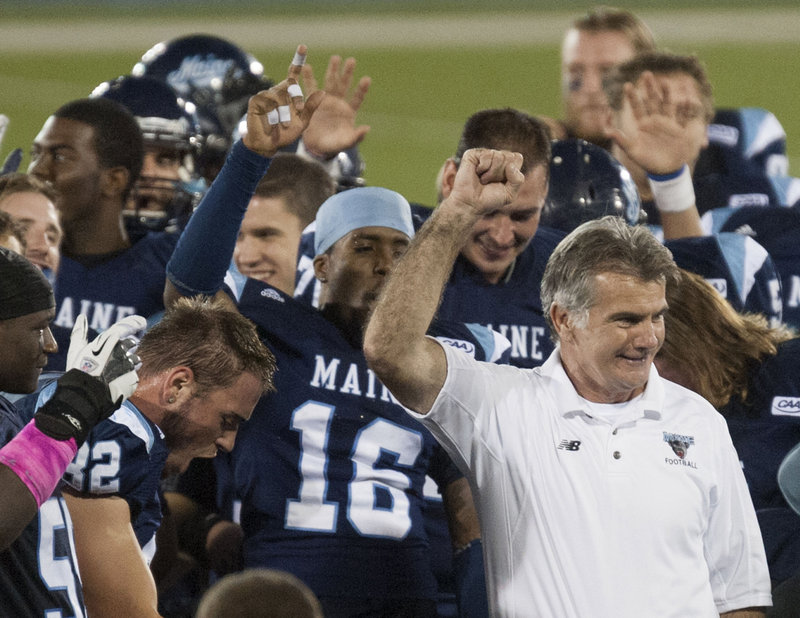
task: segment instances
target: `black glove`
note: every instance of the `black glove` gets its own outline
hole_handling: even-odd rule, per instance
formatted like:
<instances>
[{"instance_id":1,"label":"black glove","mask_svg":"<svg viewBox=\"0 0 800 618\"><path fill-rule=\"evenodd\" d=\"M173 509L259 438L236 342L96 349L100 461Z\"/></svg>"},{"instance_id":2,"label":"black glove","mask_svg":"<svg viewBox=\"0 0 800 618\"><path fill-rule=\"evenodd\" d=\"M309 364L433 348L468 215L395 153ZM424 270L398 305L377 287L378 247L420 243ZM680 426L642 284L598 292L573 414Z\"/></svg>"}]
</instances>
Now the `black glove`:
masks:
<instances>
[{"instance_id":1,"label":"black glove","mask_svg":"<svg viewBox=\"0 0 800 618\"><path fill-rule=\"evenodd\" d=\"M89 432L97 423L111 415L118 407L119 402L113 402L108 385L100 378L94 377L77 369L71 369L58 379L56 389L52 397L35 413L34 420L37 428L43 433L57 440L75 439L79 448L83 444Z\"/></svg>"}]
</instances>

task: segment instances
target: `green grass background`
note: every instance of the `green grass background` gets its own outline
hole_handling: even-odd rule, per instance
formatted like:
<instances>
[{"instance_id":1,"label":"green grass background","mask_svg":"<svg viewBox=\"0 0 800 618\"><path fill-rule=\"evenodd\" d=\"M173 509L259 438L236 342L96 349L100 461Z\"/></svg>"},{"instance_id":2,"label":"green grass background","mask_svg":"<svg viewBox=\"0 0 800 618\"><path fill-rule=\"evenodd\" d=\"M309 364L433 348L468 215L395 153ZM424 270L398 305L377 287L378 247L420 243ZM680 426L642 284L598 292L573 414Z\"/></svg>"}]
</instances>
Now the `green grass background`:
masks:
<instances>
[{"instance_id":1,"label":"green grass background","mask_svg":"<svg viewBox=\"0 0 800 618\"><path fill-rule=\"evenodd\" d=\"M432 205L435 200L435 178L442 161L453 153L463 121L472 113L486 107L513 106L535 114L559 116L559 53L558 44L487 48L363 49L346 45L336 49L311 49L311 59L320 74L331 52L356 56L358 63L357 75L370 75L374 82L358 120L373 127L361 148L366 164L366 182L396 189L412 200ZM48 115L64 102L87 95L100 82L128 73L145 49L138 51L98 52L88 43L82 52L3 52L0 62L0 111L12 120L0 150L0 161L17 145L27 152L34 136ZM800 115L795 111L800 97L800 51L797 44L766 42L762 44L697 44L669 45L672 51L698 54L707 66L718 106L763 106L774 112L785 126L792 171L800 172ZM445 20L448 10L468 11L486 7L485 3L370 2L370 12L440 10ZM364 2L316 3L301 2L289 3L268 3L283 15L297 15L307 11L356 12L366 10ZM49 9L11 4L0 9L0 20L59 20L59 7ZM294 50L260 49L254 46L246 48L264 64L267 74L279 78ZM131 18L126 7L98 8L101 3L86 2L86 16L108 18L109 27L122 28ZM187 4L166 2L149 7L148 17L163 15L164 20L186 17ZM540 8L584 12L587 4L539 2ZM705 3L704 8L742 6L753 4L733 1ZM77 16L75 4L63 16L65 29ZM207 7L192 5L193 16L211 14ZM227 9L232 16L247 14L240 6L233 4ZM500 2L494 5L497 9L519 7L520 2ZM631 9L656 6L654 2L627 3ZM185 34L176 21L176 35ZM795 6L781 1L772 5Z\"/></svg>"}]
</instances>

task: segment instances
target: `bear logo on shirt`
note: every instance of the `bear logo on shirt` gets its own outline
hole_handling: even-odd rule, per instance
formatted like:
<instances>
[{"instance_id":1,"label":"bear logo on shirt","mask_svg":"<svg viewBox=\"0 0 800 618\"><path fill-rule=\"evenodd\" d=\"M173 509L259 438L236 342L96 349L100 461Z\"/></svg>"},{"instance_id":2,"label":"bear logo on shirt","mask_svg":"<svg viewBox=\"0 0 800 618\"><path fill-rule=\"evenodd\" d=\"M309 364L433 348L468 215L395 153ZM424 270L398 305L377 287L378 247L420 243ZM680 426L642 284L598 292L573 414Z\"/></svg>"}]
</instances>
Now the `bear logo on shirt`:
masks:
<instances>
[{"instance_id":1,"label":"bear logo on shirt","mask_svg":"<svg viewBox=\"0 0 800 618\"><path fill-rule=\"evenodd\" d=\"M663 438L665 442L667 442L672 449L676 456L682 460L685 456L688 449L694 442L694 438L691 436L686 436L667 432L663 432Z\"/></svg>"}]
</instances>

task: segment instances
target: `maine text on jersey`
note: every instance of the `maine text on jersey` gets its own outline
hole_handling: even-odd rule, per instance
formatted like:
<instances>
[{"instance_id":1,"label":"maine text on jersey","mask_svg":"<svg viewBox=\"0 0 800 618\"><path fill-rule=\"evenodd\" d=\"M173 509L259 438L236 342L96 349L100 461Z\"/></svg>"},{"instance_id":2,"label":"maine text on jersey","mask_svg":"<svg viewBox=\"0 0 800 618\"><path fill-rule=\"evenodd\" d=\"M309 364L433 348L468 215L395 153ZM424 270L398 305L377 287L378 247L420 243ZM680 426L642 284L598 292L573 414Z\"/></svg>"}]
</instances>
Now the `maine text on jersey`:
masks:
<instances>
[{"instance_id":1,"label":"maine text on jersey","mask_svg":"<svg viewBox=\"0 0 800 618\"><path fill-rule=\"evenodd\" d=\"M355 363L344 365L339 358L332 358L328 360L321 354L316 354L314 373L309 384L313 387L358 396L399 404L399 403L384 385L380 383L373 371Z\"/></svg>"},{"instance_id":2,"label":"maine text on jersey","mask_svg":"<svg viewBox=\"0 0 800 618\"><path fill-rule=\"evenodd\" d=\"M87 316L89 328L102 332L121 319L136 313L135 307L95 301L84 299L77 300L70 297L63 297L55 319L55 325L67 328L72 328L78 315L83 314Z\"/></svg>"},{"instance_id":3,"label":"maine text on jersey","mask_svg":"<svg viewBox=\"0 0 800 618\"><path fill-rule=\"evenodd\" d=\"M503 324L493 325L488 323L487 328L497 330L510 341L511 345L510 355L512 359L530 359L543 362L546 356L550 354L552 347L546 328L541 326L512 324L512 325Z\"/></svg>"}]
</instances>

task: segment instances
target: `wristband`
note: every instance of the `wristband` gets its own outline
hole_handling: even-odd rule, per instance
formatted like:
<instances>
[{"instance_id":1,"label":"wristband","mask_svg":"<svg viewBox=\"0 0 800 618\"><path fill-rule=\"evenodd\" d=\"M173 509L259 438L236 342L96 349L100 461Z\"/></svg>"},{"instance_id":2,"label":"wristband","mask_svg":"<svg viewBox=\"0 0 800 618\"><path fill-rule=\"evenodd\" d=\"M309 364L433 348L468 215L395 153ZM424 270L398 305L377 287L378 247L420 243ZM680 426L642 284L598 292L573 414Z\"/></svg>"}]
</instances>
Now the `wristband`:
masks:
<instances>
[{"instance_id":1,"label":"wristband","mask_svg":"<svg viewBox=\"0 0 800 618\"><path fill-rule=\"evenodd\" d=\"M684 164L680 169L673 173L664 175L655 175L648 173L647 175L656 206L659 212L666 213L672 213L685 211L695 205L695 196L691 174L688 165Z\"/></svg>"},{"instance_id":2,"label":"wristband","mask_svg":"<svg viewBox=\"0 0 800 618\"><path fill-rule=\"evenodd\" d=\"M67 440L57 440L42 433L33 422L29 422L15 437L0 450L0 463L10 468L28 488L36 501L38 509L50 497L69 464L77 452L77 444L74 438Z\"/></svg>"}]
</instances>

